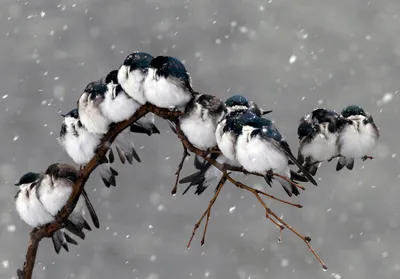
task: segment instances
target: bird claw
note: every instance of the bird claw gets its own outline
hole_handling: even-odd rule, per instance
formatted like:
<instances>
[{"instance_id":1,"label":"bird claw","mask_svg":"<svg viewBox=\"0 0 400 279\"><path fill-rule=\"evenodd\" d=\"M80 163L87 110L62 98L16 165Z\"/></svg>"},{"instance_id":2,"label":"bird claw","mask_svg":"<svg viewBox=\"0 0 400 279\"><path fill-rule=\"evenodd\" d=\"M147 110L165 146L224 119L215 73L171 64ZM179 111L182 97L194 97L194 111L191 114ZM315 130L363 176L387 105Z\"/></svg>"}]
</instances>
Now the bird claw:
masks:
<instances>
[{"instance_id":1,"label":"bird claw","mask_svg":"<svg viewBox=\"0 0 400 279\"><path fill-rule=\"evenodd\" d=\"M368 160L366 159L371 159L371 160L375 158L372 156L365 155L365 157L364 155L361 159L364 161Z\"/></svg>"}]
</instances>

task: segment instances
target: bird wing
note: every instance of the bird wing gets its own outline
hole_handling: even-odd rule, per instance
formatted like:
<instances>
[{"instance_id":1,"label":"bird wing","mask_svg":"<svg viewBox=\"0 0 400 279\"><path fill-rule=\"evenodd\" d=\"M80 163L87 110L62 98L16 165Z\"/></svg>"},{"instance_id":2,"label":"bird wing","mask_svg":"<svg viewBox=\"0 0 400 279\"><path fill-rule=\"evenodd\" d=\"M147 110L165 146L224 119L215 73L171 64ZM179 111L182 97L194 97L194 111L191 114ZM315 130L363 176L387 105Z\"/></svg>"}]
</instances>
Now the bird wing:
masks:
<instances>
[{"instance_id":1,"label":"bird wing","mask_svg":"<svg viewBox=\"0 0 400 279\"><path fill-rule=\"evenodd\" d=\"M279 132L274 125L270 126L265 126L261 129L260 134L262 138L268 141L274 145L278 150L282 150L288 156L290 160L296 164L299 169L307 178L312 184L317 185L317 183L310 173L299 163L292 153L288 144Z\"/></svg>"}]
</instances>

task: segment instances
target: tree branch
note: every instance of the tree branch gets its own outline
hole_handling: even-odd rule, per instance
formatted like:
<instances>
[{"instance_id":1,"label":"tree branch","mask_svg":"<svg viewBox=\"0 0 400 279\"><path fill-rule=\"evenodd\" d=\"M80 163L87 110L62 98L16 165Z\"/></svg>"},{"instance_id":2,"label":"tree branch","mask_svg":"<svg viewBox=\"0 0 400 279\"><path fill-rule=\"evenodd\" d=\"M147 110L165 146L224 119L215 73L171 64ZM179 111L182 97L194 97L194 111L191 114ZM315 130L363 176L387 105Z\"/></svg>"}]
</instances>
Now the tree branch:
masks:
<instances>
[{"instance_id":1,"label":"tree branch","mask_svg":"<svg viewBox=\"0 0 400 279\"><path fill-rule=\"evenodd\" d=\"M38 247L41 240L46 237L51 237L53 233L57 231L63 227L63 222L73 211L85 185L90 175L96 168L99 164L98 158L103 158L106 154L109 148L117 136L125 129L145 115L150 111L165 119L173 119L181 113L177 112L173 112L167 109L163 109L155 107L149 104L146 104L139 108L130 119L117 123L102 139L97 151L97 155L93 158L80 170L78 179L66 204L57 215L54 222L41 227L33 229L30 234L30 238L26 255L26 259L22 270L18 269L17 272L18 278L23 279L31 279L36 257Z\"/></svg>"},{"instance_id":2,"label":"tree branch","mask_svg":"<svg viewBox=\"0 0 400 279\"><path fill-rule=\"evenodd\" d=\"M300 208L303 206L282 200L256 189L243 184L232 179L227 172L228 170L261 176L261 174L249 173L240 168L231 167L219 163L209 157L210 151L205 151L195 148L188 140L179 128L178 121L178 116L183 113L156 107L150 104L145 104L137 110L133 116L129 119L115 124L103 138L96 152L96 156L89 161L84 167L79 170L79 177L66 204L57 215L54 222L32 230L26 254L26 259L22 270L18 269L17 274L19 279L31 279L35 263L36 256L40 241L46 237L51 237L53 233L64 227L63 222L73 211L85 185L90 175L96 168L101 160L106 154L116 137L125 129L145 115L150 112L164 119L170 120L176 124L176 132L185 149L200 156L221 171L223 174L219 187L207 210L204 212L203 216L196 225L195 230L207 214L207 226L210 216L211 208L218 196L226 179L239 188L246 190L254 194L266 211L266 217L272 221L281 231L285 227L290 230L306 242L307 246L316 257L325 270L325 265L308 243L312 240L308 237L304 236L299 233L275 214L265 203L259 195L263 195L280 202ZM207 227L205 227L202 243L204 243L204 239ZM212 150L211 153L219 153L219 150ZM193 231L192 239L194 237L195 231Z\"/></svg>"}]
</instances>

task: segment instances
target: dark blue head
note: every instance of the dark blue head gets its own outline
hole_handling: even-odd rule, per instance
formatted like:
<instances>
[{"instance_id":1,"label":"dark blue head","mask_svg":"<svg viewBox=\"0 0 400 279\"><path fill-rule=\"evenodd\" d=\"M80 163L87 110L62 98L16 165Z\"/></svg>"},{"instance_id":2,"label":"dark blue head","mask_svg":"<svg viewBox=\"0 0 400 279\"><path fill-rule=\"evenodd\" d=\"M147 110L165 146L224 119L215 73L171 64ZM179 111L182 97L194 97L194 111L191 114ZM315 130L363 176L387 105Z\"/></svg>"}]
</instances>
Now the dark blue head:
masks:
<instances>
[{"instance_id":1,"label":"dark blue head","mask_svg":"<svg viewBox=\"0 0 400 279\"><path fill-rule=\"evenodd\" d=\"M105 83L107 84L111 83L118 84L118 70L114 70L112 71L107 75L105 79Z\"/></svg>"},{"instance_id":2,"label":"dark blue head","mask_svg":"<svg viewBox=\"0 0 400 279\"><path fill-rule=\"evenodd\" d=\"M151 55L147 53L143 52L135 52L129 55L128 55L124 61L123 65L129 67L130 71L132 71L138 69L145 69L149 68L152 61L154 57Z\"/></svg>"},{"instance_id":3,"label":"dark blue head","mask_svg":"<svg viewBox=\"0 0 400 279\"><path fill-rule=\"evenodd\" d=\"M225 101L225 104L229 107L239 106L243 106L249 108L249 103L248 99L241 95L233 95Z\"/></svg>"},{"instance_id":4,"label":"dark blue head","mask_svg":"<svg viewBox=\"0 0 400 279\"><path fill-rule=\"evenodd\" d=\"M241 123L239 117L229 117L228 119L227 117L226 123L223 129L223 132L231 132L237 136L241 134L243 125Z\"/></svg>"},{"instance_id":5,"label":"dark blue head","mask_svg":"<svg viewBox=\"0 0 400 279\"><path fill-rule=\"evenodd\" d=\"M355 105L352 105L348 106L344 109L343 109L341 113L343 117L347 118L347 117L360 115L365 116L366 116L365 112L361 106Z\"/></svg>"},{"instance_id":6,"label":"dark blue head","mask_svg":"<svg viewBox=\"0 0 400 279\"><path fill-rule=\"evenodd\" d=\"M79 112L77 108L75 108L73 109L67 113L65 114L60 114L64 117L71 117L77 119L79 118Z\"/></svg>"},{"instance_id":7,"label":"dark blue head","mask_svg":"<svg viewBox=\"0 0 400 279\"><path fill-rule=\"evenodd\" d=\"M102 81L96 81L89 83L85 89L84 92L87 93L87 100L96 101L97 105L98 104L104 99L105 95L108 90L107 84Z\"/></svg>"},{"instance_id":8,"label":"dark blue head","mask_svg":"<svg viewBox=\"0 0 400 279\"><path fill-rule=\"evenodd\" d=\"M15 186L19 186L25 184L33 183L34 182L38 179L39 179L40 175L39 173L28 172L21 177L17 183L15 183Z\"/></svg>"},{"instance_id":9,"label":"dark blue head","mask_svg":"<svg viewBox=\"0 0 400 279\"><path fill-rule=\"evenodd\" d=\"M53 177L53 179L68 179L73 182L75 183L78 179L79 174L75 168L67 164L56 163L49 166L46 171L45 174L49 175Z\"/></svg>"},{"instance_id":10,"label":"dark blue head","mask_svg":"<svg viewBox=\"0 0 400 279\"><path fill-rule=\"evenodd\" d=\"M151 67L157 70L157 75L165 77L167 77L170 75L176 78L180 79L184 81L189 81L189 75L185 67L182 62L177 59L173 57L165 56L157 56L157 57L153 59L151 63Z\"/></svg>"},{"instance_id":11,"label":"dark blue head","mask_svg":"<svg viewBox=\"0 0 400 279\"><path fill-rule=\"evenodd\" d=\"M312 119L315 120L320 123L327 122L331 122L335 119L339 119L340 117L340 115L336 112L333 110L328 110L324 108L316 108L312 113Z\"/></svg>"},{"instance_id":12,"label":"dark blue head","mask_svg":"<svg viewBox=\"0 0 400 279\"><path fill-rule=\"evenodd\" d=\"M271 126L274 124L268 119L262 118L257 115L256 113L249 111L244 112L246 113L241 114L238 118L241 124L245 126L251 126L255 128L260 128L266 126Z\"/></svg>"}]
</instances>

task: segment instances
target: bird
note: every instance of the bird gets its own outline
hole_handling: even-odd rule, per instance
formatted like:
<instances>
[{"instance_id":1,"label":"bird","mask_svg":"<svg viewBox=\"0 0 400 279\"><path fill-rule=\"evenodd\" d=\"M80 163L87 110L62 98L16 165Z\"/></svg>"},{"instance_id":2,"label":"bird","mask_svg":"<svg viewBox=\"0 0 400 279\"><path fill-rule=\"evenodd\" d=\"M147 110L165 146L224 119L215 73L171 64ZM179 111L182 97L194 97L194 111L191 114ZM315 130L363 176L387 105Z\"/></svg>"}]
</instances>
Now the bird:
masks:
<instances>
[{"instance_id":1,"label":"bird","mask_svg":"<svg viewBox=\"0 0 400 279\"><path fill-rule=\"evenodd\" d=\"M118 82L129 96L138 102L139 104L144 105L147 101L144 92L144 82L146 77L147 77L151 62L154 58L151 54L143 52L136 51L128 55L125 59L123 63L120 67L118 71L117 78Z\"/></svg>"},{"instance_id":2,"label":"bird","mask_svg":"<svg viewBox=\"0 0 400 279\"><path fill-rule=\"evenodd\" d=\"M339 131L344 122L340 114L333 110L329 110L324 108L316 108L310 113L301 118L297 132L299 139L299 146L297 159L300 164L304 164L304 168L314 176L318 169L320 162L329 161L338 155L336 143L339 133Z\"/></svg>"},{"instance_id":3,"label":"bird","mask_svg":"<svg viewBox=\"0 0 400 279\"><path fill-rule=\"evenodd\" d=\"M32 227L39 227L55 221L55 216L66 203L72 190L72 186L76 181L78 177L78 172L72 166L64 164L51 164L44 173L39 173L29 172L23 175L15 185L20 188L14 198L16 209L21 219L26 223ZM86 238L83 229L91 230L90 226L82 214L85 209L88 210L95 227L99 229L99 221L95 211L84 189L76 206L66 222L66 229L83 239ZM68 243L77 245L76 241L66 233L64 229L61 229L52 235L53 245L57 255L63 247L68 252Z\"/></svg>"},{"instance_id":4,"label":"bird","mask_svg":"<svg viewBox=\"0 0 400 279\"><path fill-rule=\"evenodd\" d=\"M208 149L217 145L217 139L220 134L215 130L223 128L226 119L235 115L248 111L252 111L260 116L273 112L269 110L260 109L256 103L241 95L233 95L224 102L221 100L211 95L203 95L201 94L188 104L185 114L180 117L180 127L190 142L196 147L200 149ZM194 185L198 185L195 194L199 195L212 183L219 180L222 176L222 172L196 154L194 160L194 164L198 171L181 179L178 183L183 184L191 182L183 193L184 194ZM225 155L214 153L209 157L221 164L226 164L233 167L240 167L240 165L236 160L228 159ZM203 119L208 119L208 122L202 126L196 123L201 115ZM231 139L221 134L220 143L223 139ZM182 118L187 119L183 126L182 124ZM226 144L233 144L231 141ZM207 141L207 145L203 144Z\"/></svg>"},{"instance_id":5,"label":"bird","mask_svg":"<svg viewBox=\"0 0 400 279\"><path fill-rule=\"evenodd\" d=\"M216 128L215 135L218 147L224 155L231 161L235 161L235 152L236 136L230 130L226 128L226 124L229 119L233 119L244 113L248 112L252 112L258 116L264 115L272 112L271 110L265 111L261 109L253 102L251 107L247 98L241 95L233 95L226 100L225 103L227 110L224 117L218 124Z\"/></svg>"},{"instance_id":6,"label":"bird","mask_svg":"<svg viewBox=\"0 0 400 279\"><path fill-rule=\"evenodd\" d=\"M89 83L84 90L77 102L77 105L81 122L90 133L102 135L106 134L112 121L103 114L100 108L104 106L106 95L110 96L112 94L113 88L102 80L98 80Z\"/></svg>"},{"instance_id":7,"label":"bird","mask_svg":"<svg viewBox=\"0 0 400 279\"><path fill-rule=\"evenodd\" d=\"M185 111L186 106L197 93L192 88L191 78L182 62L176 58L168 56L157 56L152 60L143 84L144 97L147 102L161 108L166 108L176 110L181 112Z\"/></svg>"},{"instance_id":8,"label":"bird","mask_svg":"<svg viewBox=\"0 0 400 279\"><path fill-rule=\"evenodd\" d=\"M192 145L201 150L207 150L216 146L217 142L215 136L216 127L226 112L226 107L224 102L220 99L212 95L204 94L198 94L187 105L185 113L179 117L179 127Z\"/></svg>"},{"instance_id":9,"label":"bird","mask_svg":"<svg viewBox=\"0 0 400 279\"><path fill-rule=\"evenodd\" d=\"M352 170L354 166L354 158L361 158L365 160L371 156L366 155L371 151L378 141L380 135L379 130L372 117L369 113L365 112L361 106L357 105L350 105L342 110L341 115L344 119L345 123L340 129L337 141L337 148L340 155L337 163L336 170L340 171L345 165L347 169Z\"/></svg>"},{"instance_id":10,"label":"bird","mask_svg":"<svg viewBox=\"0 0 400 279\"><path fill-rule=\"evenodd\" d=\"M77 108L75 108L65 114L61 114L64 118L61 127L60 134L57 140L62 147L75 163L82 166L87 164L90 160L96 156L96 151L101 141L101 135L90 133L81 122L79 112ZM104 184L108 187L116 185L115 177L119 173L116 171L106 163L102 163L99 167L99 173Z\"/></svg>"},{"instance_id":11,"label":"bird","mask_svg":"<svg viewBox=\"0 0 400 279\"><path fill-rule=\"evenodd\" d=\"M274 174L289 196L300 194L296 184L291 179L291 172L289 166L289 160L296 164L297 166L308 180L315 185L318 185L313 178L303 167L297 160L292 153L288 144L272 122L268 119L262 118L251 112L246 112L234 118L228 119L224 131L230 131L236 137L235 152L235 158L244 169L249 172L254 172L263 175L267 183L271 186L272 178Z\"/></svg>"},{"instance_id":12,"label":"bird","mask_svg":"<svg viewBox=\"0 0 400 279\"><path fill-rule=\"evenodd\" d=\"M142 105L126 93L122 87L118 82L118 74L119 70L112 70L104 79L104 83L109 87L105 94L104 102L101 103L99 107L101 111L105 118L109 119L111 122L116 123L129 119ZM150 136L154 133L156 134L160 134L160 132L154 123L154 114L148 113L143 117L130 126L130 131L137 133L144 133Z\"/></svg>"}]
</instances>

